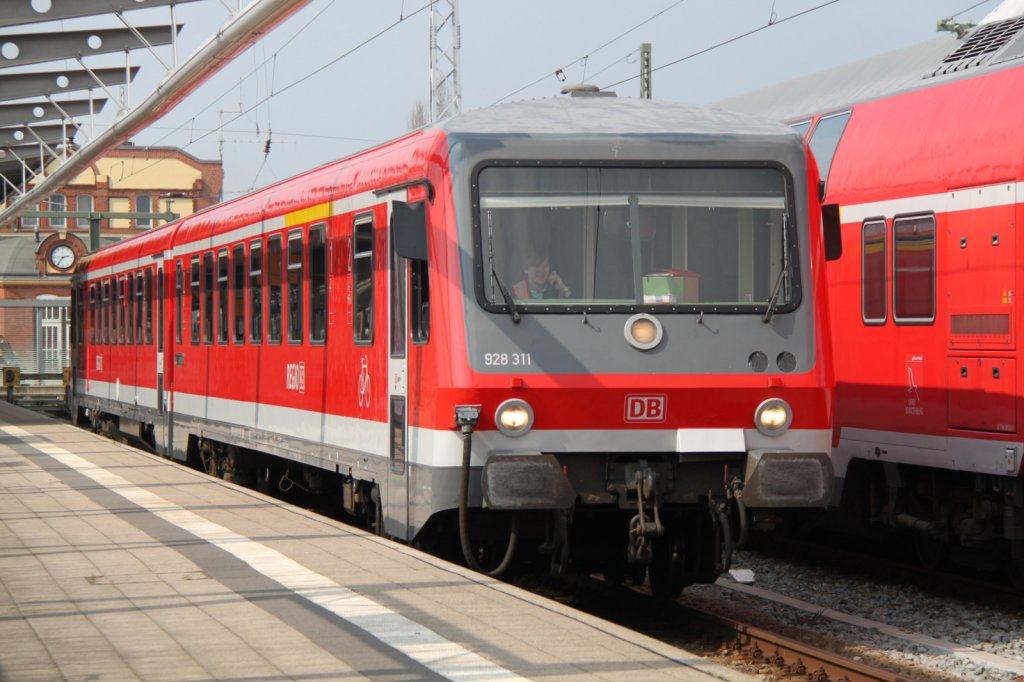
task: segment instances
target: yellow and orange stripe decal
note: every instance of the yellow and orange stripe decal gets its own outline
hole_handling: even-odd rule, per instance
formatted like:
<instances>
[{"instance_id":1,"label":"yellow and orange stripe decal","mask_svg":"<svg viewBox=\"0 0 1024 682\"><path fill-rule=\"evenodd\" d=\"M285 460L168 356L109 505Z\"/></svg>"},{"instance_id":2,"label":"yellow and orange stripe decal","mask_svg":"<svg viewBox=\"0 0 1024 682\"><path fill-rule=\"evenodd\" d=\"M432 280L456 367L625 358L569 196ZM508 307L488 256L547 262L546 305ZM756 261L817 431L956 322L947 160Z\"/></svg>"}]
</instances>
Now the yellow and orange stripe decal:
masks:
<instances>
[{"instance_id":1,"label":"yellow and orange stripe decal","mask_svg":"<svg viewBox=\"0 0 1024 682\"><path fill-rule=\"evenodd\" d=\"M285 215L285 227L291 227L297 225L302 225L319 220L324 220L331 216L331 202L326 202L317 205L291 212Z\"/></svg>"}]
</instances>

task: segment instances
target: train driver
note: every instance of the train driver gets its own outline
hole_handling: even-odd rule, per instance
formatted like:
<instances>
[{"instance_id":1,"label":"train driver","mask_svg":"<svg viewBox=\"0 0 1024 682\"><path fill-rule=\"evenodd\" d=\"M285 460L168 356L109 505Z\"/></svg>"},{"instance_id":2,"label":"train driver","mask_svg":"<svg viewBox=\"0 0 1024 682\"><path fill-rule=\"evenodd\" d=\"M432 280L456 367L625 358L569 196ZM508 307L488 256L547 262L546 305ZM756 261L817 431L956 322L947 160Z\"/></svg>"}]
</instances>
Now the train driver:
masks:
<instances>
[{"instance_id":1,"label":"train driver","mask_svg":"<svg viewBox=\"0 0 1024 682\"><path fill-rule=\"evenodd\" d=\"M546 255L536 255L528 258L524 267L525 278L513 285L513 297L518 300L567 298L571 295L571 291L561 278L557 272L551 269L549 260Z\"/></svg>"}]
</instances>

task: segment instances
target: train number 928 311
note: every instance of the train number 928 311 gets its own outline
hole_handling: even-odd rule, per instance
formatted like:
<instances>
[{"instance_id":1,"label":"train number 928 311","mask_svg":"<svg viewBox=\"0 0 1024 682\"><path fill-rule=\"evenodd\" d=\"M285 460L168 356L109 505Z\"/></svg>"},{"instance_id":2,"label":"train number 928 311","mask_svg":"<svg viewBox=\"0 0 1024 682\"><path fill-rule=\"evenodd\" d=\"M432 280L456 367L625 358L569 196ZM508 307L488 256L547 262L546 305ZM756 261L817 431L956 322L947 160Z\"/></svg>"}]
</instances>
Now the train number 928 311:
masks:
<instances>
[{"instance_id":1,"label":"train number 928 311","mask_svg":"<svg viewBox=\"0 0 1024 682\"><path fill-rule=\"evenodd\" d=\"M511 353L503 352L495 352L491 353L484 353L484 366L530 366L532 362L530 353L521 353L515 352Z\"/></svg>"}]
</instances>

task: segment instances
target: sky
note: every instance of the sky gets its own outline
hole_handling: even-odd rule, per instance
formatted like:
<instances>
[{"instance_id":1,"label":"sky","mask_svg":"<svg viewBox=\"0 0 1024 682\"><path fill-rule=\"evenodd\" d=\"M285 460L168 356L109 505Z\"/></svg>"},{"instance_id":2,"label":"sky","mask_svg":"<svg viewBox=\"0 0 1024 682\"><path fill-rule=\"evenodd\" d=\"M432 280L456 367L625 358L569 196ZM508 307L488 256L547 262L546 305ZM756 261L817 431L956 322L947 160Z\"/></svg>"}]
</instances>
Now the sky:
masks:
<instances>
[{"instance_id":1,"label":"sky","mask_svg":"<svg viewBox=\"0 0 1024 682\"><path fill-rule=\"evenodd\" d=\"M563 83L555 74L560 68L567 83L591 83L626 97L639 97L639 44L652 43L652 92L655 99L704 104L935 37L937 20L953 16L960 22L977 22L1000 4L999 0L636 0L520 0L516 2L461 0L458 5L461 42L460 73L463 111L510 101L556 96ZM429 0L313 0L241 55L159 121L135 136L136 145L178 146L202 160L224 159L226 200L405 133L417 101L426 103L429 95ZM206 0L176 6L177 20L184 25L177 51L182 62L217 31L240 0ZM135 104L165 76L164 68L152 57L140 51L135 61L143 68L131 89ZM168 10L155 8L125 15L136 26L169 20ZM170 49L160 48L163 59L170 61ZM112 118L115 106L100 117Z\"/></svg>"}]
</instances>

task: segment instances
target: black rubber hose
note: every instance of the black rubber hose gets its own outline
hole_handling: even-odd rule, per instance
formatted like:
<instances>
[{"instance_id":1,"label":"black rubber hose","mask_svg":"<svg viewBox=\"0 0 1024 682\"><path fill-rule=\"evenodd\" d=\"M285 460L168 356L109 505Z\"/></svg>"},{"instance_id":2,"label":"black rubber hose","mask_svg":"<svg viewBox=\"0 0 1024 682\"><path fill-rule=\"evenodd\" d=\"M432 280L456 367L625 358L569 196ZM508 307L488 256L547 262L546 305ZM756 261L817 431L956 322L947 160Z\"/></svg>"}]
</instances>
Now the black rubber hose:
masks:
<instances>
[{"instance_id":1,"label":"black rubber hose","mask_svg":"<svg viewBox=\"0 0 1024 682\"><path fill-rule=\"evenodd\" d=\"M735 545L735 549L741 549L745 547L747 543L749 534L748 519L748 511L739 495L735 495L733 498L737 506L739 522L739 537Z\"/></svg>"},{"instance_id":2,"label":"black rubber hose","mask_svg":"<svg viewBox=\"0 0 1024 682\"><path fill-rule=\"evenodd\" d=\"M499 577L510 567L513 558L517 542L517 521L513 515L512 526L510 530L509 541L504 558L496 568L490 571L484 570L475 559L469 535L468 512L468 497L470 470L472 431L472 427L463 427L462 435L463 439L463 453L460 486L459 513L459 532L461 546L466 563L471 569L493 577Z\"/></svg>"},{"instance_id":3,"label":"black rubber hose","mask_svg":"<svg viewBox=\"0 0 1024 682\"><path fill-rule=\"evenodd\" d=\"M732 541L730 520L724 508L720 507L713 513L717 514L718 524L721 528L722 543L720 556L722 560L720 568L720 572L727 572L731 566L732 555L734 547Z\"/></svg>"}]
</instances>

